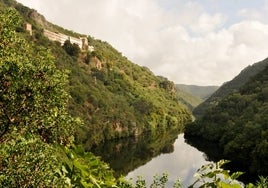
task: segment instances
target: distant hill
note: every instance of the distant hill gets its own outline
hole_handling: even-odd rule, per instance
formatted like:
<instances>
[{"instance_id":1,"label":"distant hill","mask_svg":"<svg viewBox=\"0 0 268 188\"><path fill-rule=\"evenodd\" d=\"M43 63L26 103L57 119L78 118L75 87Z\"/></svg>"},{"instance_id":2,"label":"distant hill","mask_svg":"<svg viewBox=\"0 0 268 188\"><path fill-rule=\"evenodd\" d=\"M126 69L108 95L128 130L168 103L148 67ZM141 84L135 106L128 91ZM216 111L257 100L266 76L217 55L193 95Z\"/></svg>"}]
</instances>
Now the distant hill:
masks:
<instances>
[{"instance_id":1,"label":"distant hill","mask_svg":"<svg viewBox=\"0 0 268 188\"><path fill-rule=\"evenodd\" d=\"M187 106L191 111L196 107L202 102L210 96L218 87L219 86L204 86L190 85L180 84L176 84L175 87L178 94L178 96L179 100Z\"/></svg>"},{"instance_id":2,"label":"distant hill","mask_svg":"<svg viewBox=\"0 0 268 188\"><path fill-rule=\"evenodd\" d=\"M181 102L188 107L189 110L191 111L202 102L202 99L199 98L180 88L176 85L175 87L177 96L179 101Z\"/></svg>"},{"instance_id":3,"label":"distant hill","mask_svg":"<svg viewBox=\"0 0 268 188\"><path fill-rule=\"evenodd\" d=\"M206 86L190 85L180 84L176 84L176 88L180 89L181 90L191 94L192 95L201 99L201 100L205 100L219 88L219 86Z\"/></svg>"},{"instance_id":4,"label":"distant hill","mask_svg":"<svg viewBox=\"0 0 268 188\"><path fill-rule=\"evenodd\" d=\"M154 75L148 68L139 66L130 61L108 43L83 34L76 33L65 29L46 21L44 17L34 10L10 0L8 1L1 0L0 8L5 8L7 3L16 9L21 15L24 22L17 30L27 41L35 43L36 46L42 47L51 51L55 59L56 65L60 69L69 71L69 93L71 97L69 105L69 112L74 116L79 117L83 120L84 124L76 133L76 141L83 144L85 148L89 148L93 145L106 140L122 137L134 136L143 132L162 129L166 128L171 129L183 129L185 123L191 120L191 114L184 104L178 100L178 94L176 93L174 83L163 77ZM79 48L79 46L69 41L65 41L63 47L60 41L50 41L44 34L45 29L57 37L59 36L72 38L77 40L81 37L86 37L90 46L94 47L94 51L87 51ZM24 26L26 22L32 25L32 31L28 32Z\"/></svg>"},{"instance_id":5,"label":"distant hill","mask_svg":"<svg viewBox=\"0 0 268 188\"><path fill-rule=\"evenodd\" d=\"M193 111L194 116L198 118L202 116L203 116L207 109L208 109L216 105L222 99L229 94L236 91L242 86L248 82L251 78L260 72L265 69L265 68L268 64L268 57L267 59L249 66L244 69L233 79L232 80L225 83L218 89L206 100L195 108Z\"/></svg>"}]
</instances>

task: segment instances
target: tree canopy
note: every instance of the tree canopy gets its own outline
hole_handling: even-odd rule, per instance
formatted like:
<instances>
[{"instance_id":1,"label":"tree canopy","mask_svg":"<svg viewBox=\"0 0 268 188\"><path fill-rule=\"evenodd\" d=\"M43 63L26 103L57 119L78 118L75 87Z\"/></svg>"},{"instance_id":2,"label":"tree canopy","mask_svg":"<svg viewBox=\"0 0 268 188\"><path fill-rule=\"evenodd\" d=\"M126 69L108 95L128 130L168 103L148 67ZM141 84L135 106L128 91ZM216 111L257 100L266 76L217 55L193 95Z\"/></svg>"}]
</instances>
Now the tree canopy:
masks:
<instances>
[{"instance_id":1,"label":"tree canopy","mask_svg":"<svg viewBox=\"0 0 268 188\"><path fill-rule=\"evenodd\" d=\"M200 136L206 139L217 142L224 150L224 156L228 159L230 159L234 162L248 168L248 171L253 173L267 175L268 163L268 123L268 99L267 95L268 81L268 66L265 69L255 76L247 83L236 92L230 94L223 98L218 104L207 111L202 118L198 119L193 123L186 127L185 134L188 135Z\"/></svg>"},{"instance_id":2,"label":"tree canopy","mask_svg":"<svg viewBox=\"0 0 268 188\"><path fill-rule=\"evenodd\" d=\"M135 118L133 114L142 116L141 122L146 119L146 125L142 124L140 128L156 130L161 126L170 128L175 127L180 128L181 123L189 122L190 114L177 100L174 94L174 84L162 78L155 79L154 75L146 68L131 64L109 45L103 42L93 40L98 47L96 57L104 62L110 59L103 70L90 66L85 66L80 62L74 62L57 43L53 43L44 38L38 29L35 30L34 42L25 38L31 38L21 31L22 25L20 14L11 8L6 8L0 15L0 154L0 187L111 187L145 187L144 181L138 182L136 186L130 184L121 179L115 179L107 164L101 162L99 158L89 153L85 153L82 147L70 146L73 142L73 132L79 125L80 121L70 116L68 112L84 113L79 110L87 106L87 110L93 112L88 114L92 128L87 127L91 132L86 132L94 137L100 133L108 132L110 127L100 127L106 122L107 117L115 122L122 119L121 124L125 123L126 127L136 127L136 122L130 121ZM165 174L162 178L157 178L152 186L163 186L167 180ZM67 72L62 69L71 68L72 84L67 82ZM74 98L73 103L68 103L69 95L65 88L69 88L71 93ZM17 5L15 1L9 0L0 0L10 5ZM89 94L85 87L90 82L93 92ZM111 138L115 132L105 135L106 138ZM265 99L266 88L260 98ZM23 7L23 12L28 14L27 8ZM117 62L118 66L111 66ZM100 111L100 115L93 118ZM52 53L58 58L53 58ZM114 91L117 95L111 95ZM123 99L122 96L130 96ZM93 87L96 82L102 84L97 84ZM114 96L111 101L110 96ZM75 79L79 74L79 78Z\"/></svg>"},{"instance_id":3,"label":"tree canopy","mask_svg":"<svg viewBox=\"0 0 268 188\"><path fill-rule=\"evenodd\" d=\"M66 145L72 143L74 126L76 122L68 113L66 106L68 102L68 95L64 88L67 84L67 74L57 69L54 63L54 59L51 54L45 48L38 48L24 39L16 32L16 28L22 23L19 14L13 9L9 8L0 14L0 114L0 144L1 158L0 167L0 185L8 187L51 187L55 186L62 187L66 186L65 178L56 173L60 168L60 164L55 153L55 149L52 144L56 144Z\"/></svg>"}]
</instances>

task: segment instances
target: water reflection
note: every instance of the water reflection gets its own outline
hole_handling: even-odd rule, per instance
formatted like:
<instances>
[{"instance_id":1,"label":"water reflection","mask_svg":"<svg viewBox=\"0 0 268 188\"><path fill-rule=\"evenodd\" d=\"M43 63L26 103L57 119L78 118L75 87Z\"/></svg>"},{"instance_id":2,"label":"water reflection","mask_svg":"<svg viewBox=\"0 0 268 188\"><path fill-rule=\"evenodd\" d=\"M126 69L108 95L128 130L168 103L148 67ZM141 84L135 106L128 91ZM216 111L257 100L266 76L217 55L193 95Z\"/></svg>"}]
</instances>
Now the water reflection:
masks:
<instances>
[{"instance_id":1,"label":"water reflection","mask_svg":"<svg viewBox=\"0 0 268 188\"><path fill-rule=\"evenodd\" d=\"M111 141L103 143L94 148L91 149L91 152L98 156L101 156L102 160L110 164L111 168L115 171L115 175L118 177L122 175L126 175L130 172L139 167L145 164L155 157L163 153L170 153L174 151L173 143L174 143L180 130L161 130L163 131L153 132L136 137Z\"/></svg>"},{"instance_id":2,"label":"water reflection","mask_svg":"<svg viewBox=\"0 0 268 188\"><path fill-rule=\"evenodd\" d=\"M131 172L127 176L127 178L132 178L135 180L137 176L143 176L147 181L152 182L153 177L152 176L156 174L160 175L164 172L167 172L169 176L169 181L167 187L172 187L174 183L179 177L182 181L183 187L186 187L190 185L195 181L193 177L198 168L199 168L203 165L209 163L205 159L203 153L192 147L184 142L183 134L180 134L176 140L174 144L174 152L167 154L163 154L153 159L145 165L142 166Z\"/></svg>"},{"instance_id":3,"label":"water reflection","mask_svg":"<svg viewBox=\"0 0 268 188\"><path fill-rule=\"evenodd\" d=\"M147 134L137 138L124 139L116 141L110 141L90 150L95 154L102 157L105 162L109 163L112 169L116 172L116 176L123 175L134 180L139 176L145 178L147 182L152 182L153 176L157 174L160 175L164 172L168 173L169 181L167 187L172 187L174 183L179 177L183 182L183 187L187 187L194 182L193 176L198 168L199 168L203 165L208 163L205 159L205 155L193 147L185 143L183 134L182 134L177 130L170 130Z\"/></svg>"},{"instance_id":4,"label":"water reflection","mask_svg":"<svg viewBox=\"0 0 268 188\"><path fill-rule=\"evenodd\" d=\"M219 147L217 143L214 143L199 137L189 137L184 136L185 140L186 143L194 147L200 151L201 152L205 152L204 155L207 161L212 161L216 162L222 159L223 149Z\"/></svg>"},{"instance_id":5,"label":"water reflection","mask_svg":"<svg viewBox=\"0 0 268 188\"><path fill-rule=\"evenodd\" d=\"M201 152L204 152L205 158L208 160L216 162L222 159L229 159L224 156L224 152L222 148L219 147L217 143L214 143L204 139L200 137L197 137L185 136L185 141L190 145L196 148ZM230 170L231 173L239 171L244 172L244 174L237 179L246 184L250 182L255 182L258 180L258 176L257 174L253 174L249 172L248 166L245 166L239 163L238 161L234 162L231 161L231 162L224 166L224 168Z\"/></svg>"}]
</instances>

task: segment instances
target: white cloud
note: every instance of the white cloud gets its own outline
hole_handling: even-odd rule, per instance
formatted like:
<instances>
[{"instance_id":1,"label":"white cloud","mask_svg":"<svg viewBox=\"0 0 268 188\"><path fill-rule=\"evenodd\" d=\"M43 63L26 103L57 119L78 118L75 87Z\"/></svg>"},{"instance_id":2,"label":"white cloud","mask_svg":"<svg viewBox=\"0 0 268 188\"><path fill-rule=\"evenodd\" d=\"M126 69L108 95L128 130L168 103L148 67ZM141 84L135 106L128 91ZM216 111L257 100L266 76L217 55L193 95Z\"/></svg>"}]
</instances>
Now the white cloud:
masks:
<instances>
[{"instance_id":1,"label":"white cloud","mask_svg":"<svg viewBox=\"0 0 268 188\"><path fill-rule=\"evenodd\" d=\"M196 38L190 36L182 32L176 31L165 33L169 38L162 39L164 41L168 41L172 44L165 46L165 55L166 59L161 61L164 62L156 67L152 67L152 69L159 74L165 75L168 71L168 77L173 80L179 80L183 83L187 83L206 84L206 83L217 84L222 83L233 78L237 74L246 66L260 60L264 59L268 54L268 45L266 42L268 39L268 26L260 23L261 22L254 22L246 21L234 25L227 29L223 29L217 32L211 32L204 36ZM164 56L160 53L157 59L160 59Z\"/></svg>"},{"instance_id":2,"label":"white cloud","mask_svg":"<svg viewBox=\"0 0 268 188\"><path fill-rule=\"evenodd\" d=\"M261 22L264 14L251 10L251 15L249 19L225 26L228 17L230 24L230 17L223 12L209 12L197 1L188 1L140 0L133 1L117 0L81 0L77 1L67 0L48 0L44 1L38 0L19 0L27 4L30 4L37 9L51 21L55 23L78 32L84 33L109 42L131 60L136 63L148 67L157 74L167 77L177 83L196 84L204 85L219 84L231 79L245 67L268 56L268 26ZM248 8L237 10L241 18L250 12Z\"/></svg>"},{"instance_id":3,"label":"white cloud","mask_svg":"<svg viewBox=\"0 0 268 188\"><path fill-rule=\"evenodd\" d=\"M251 9L243 9L238 11L238 15L244 18L252 20L257 20L261 19L261 13L259 11Z\"/></svg>"},{"instance_id":4,"label":"white cloud","mask_svg":"<svg viewBox=\"0 0 268 188\"><path fill-rule=\"evenodd\" d=\"M215 30L223 26L224 23L226 19L227 18L223 15L218 13L214 15L210 15L207 13L203 13L197 17L195 24L194 22L192 26L191 27L192 31L196 33L207 33Z\"/></svg>"}]
</instances>

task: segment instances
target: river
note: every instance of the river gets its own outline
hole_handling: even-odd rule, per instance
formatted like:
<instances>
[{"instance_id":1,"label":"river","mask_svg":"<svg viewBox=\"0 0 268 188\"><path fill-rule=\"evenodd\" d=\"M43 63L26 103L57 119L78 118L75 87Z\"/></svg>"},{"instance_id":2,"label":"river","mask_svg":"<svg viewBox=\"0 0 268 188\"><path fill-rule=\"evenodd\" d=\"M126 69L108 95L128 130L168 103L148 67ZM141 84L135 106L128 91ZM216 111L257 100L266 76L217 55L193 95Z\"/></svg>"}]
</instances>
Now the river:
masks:
<instances>
[{"instance_id":1,"label":"river","mask_svg":"<svg viewBox=\"0 0 268 188\"><path fill-rule=\"evenodd\" d=\"M99 146L91 150L94 153L102 158L105 162L109 163L111 167L115 172L117 176L123 175L128 179L133 179L130 181L135 182L138 176L142 176L146 180L147 184L151 183L154 175L162 175L165 171L168 175L168 181L166 185L167 188L172 187L175 182L179 177L184 187L191 185L195 180L194 175L199 167L210 162L206 160L206 155L185 142L184 136L185 135L171 131L169 132L151 134L136 138L123 139L115 141L110 141Z\"/></svg>"},{"instance_id":2,"label":"river","mask_svg":"<svg viewBox=\"0 0 268 188\"><path fill-rule=\"evenodd\" d=\"M141 176L145 178L148 182L152 182L152 176L156 174L160 175L164 172L167 172L169 181L167 183L167 187L172 187L177 179L180 178L180 179L184 188L190 185L195 181L194 176L198 168L205 164L210 163L205 160L206 156L195 148L189 145L185 142L183 134L180 134L174 143L174 151L170 153L166 154L161 154L150 161L144 165L139 167L136 169L128 173L126 177L128 179L133 178L131 179L135 180L137 176Z\"/></svg>"}]
</instances>

